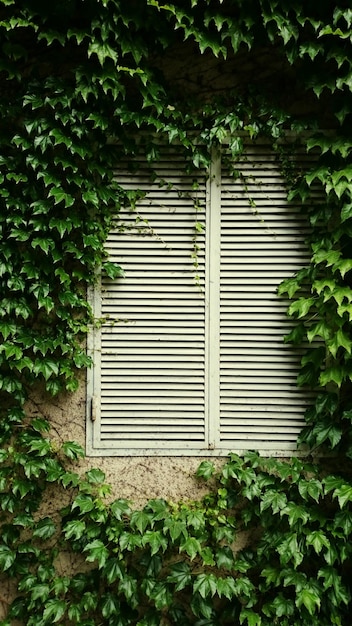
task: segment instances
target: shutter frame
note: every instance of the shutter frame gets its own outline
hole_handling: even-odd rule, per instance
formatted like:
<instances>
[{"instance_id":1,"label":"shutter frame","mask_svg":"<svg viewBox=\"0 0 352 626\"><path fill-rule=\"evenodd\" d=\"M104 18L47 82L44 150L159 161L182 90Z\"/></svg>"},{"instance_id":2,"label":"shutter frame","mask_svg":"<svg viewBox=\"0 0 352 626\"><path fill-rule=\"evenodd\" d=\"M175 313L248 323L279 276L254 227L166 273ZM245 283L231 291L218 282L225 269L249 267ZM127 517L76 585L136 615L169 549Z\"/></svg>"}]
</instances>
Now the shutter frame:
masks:
<instances>
[{"instance_id":1,"label":"shutter frame","mask_svg":"<svg viewBox=\"0 0 352 626\"><path fill-rule=\"evenodd\" d=\"M127 369L126 379L116 382L113 366L110 377L103 373L114 359L115 332L110 333L104 325L90 334L88 348L93 357L94 367L88 375L88 399L93 397L98 406L95 421L91 420L91 408L87 407L87 453L92 456L111 455L133 455L202 456L221 455L256 448L264 455L284 455L294 451L297 455L296 439L304 423L303 408L315 395L307 392L298 412L294 401L287 406L288 402L303 393L294 385L300 351L283 343L283 336L293 324L285 316L287 305L277 297L265 299L269 286L274 288L295 270L288 257L290 250L300 254L306 250L296 206L287 204L282 178L274 167L274 156L265 143L258 142L256 147L249 147L242 171L252 177L254 170L265 179L262 185L250 184L259 212L265 211L268 228L276 231L279 240L274 257L278 260L259 280L263 251L268 251L268 244L261 239L254 250L250 247L255 237L260 237L261 225L243 219L244 212L253 218L246 193L231 180L232 199L227 195L228 177L226 172L221 173L220 156L214 151L207 186L202 192L206 208L205 281L203 322L199 326L199 307L191 298L197 288L194 283L185 285L178 273L191 253L190 239L178 242L165 218L172 203L177 206L177 194L173 190L167 203L160 201L160 190L150 185L147 196L136 204L143 218L149 204L159 203L159 214L151 214L156 232L176 247L175 254L165 260L165 269L173 276L169 286L158 272L158 258L153 252L154 241L145 241L144 248L148 269L138 260L133 261L133 276L129 293L110 283L110 303L104 303L104 293L95 287L92 301L95 315L117 315L114 308L119 297L119 312L124 315L134 307L134 292L145 277L144 291L150 304L157 289L160 301L149 306L147 312L134 310L136 326L122 326L123 336L118 339L119 353L116 360ZM181 399L175 393L184 378L176 373L173 381L162 378L157 359L151 362L150 349L158 312L165 303L165 294L169 311L157 321L163 337L153 357L163 357L176 371L186 363L195 383L190 382ZM112 259L123 265L119 252L128 254L134 238L111 231L107 247ZM176 150L171 149L172 158L157 165L161 177L171 176L176 185L187 185L177 169L177 164L182 162ZM137 440L133 428L139 429L144 419L149 420L149 428L172 433L171 441L164 437ZM161 427L153 397L158 391L160 399L169 395L167 414ZM173 313L181 314L187 310L192 317L184 330L181 321L170 329ZM145 390L142 412L138 400L129 410L127 402L139 389ZM131 189L138 188L138 180L125 173L121 183ZM184 344L194 346L184 359L186 347L171 343L175 335L184 336ZM109 385L124 393L108 401L105 396ZM216 302L216 282L221 263L221 296ZM253 358L257 368L265 364L258 381L254 379ZM262 310L256 314L253 306L257 297L261 298ZM256 330L262 351L250 340ZM233 239L240 228L243 233L234 250ZM235 342L223 338L241 330ZM145 354L131 348L138 341ZM203 417L199 416L200 396L204 405ZM120 411L129 412L129 419L124 421ZM269 189L272 211L267 211ZM180 219L180 230L190 225ZM204 357L201 369L197 368L203 351ZM295 355L297 362L293 369L291 360ZM231 223L231 227L223 228L223 222ZM221 243L221 253L213 252ZM137 325L142 321L144 325L142 331ZM275 388L281 392L274 397ZM222 223L218 218L221 210Z\"/></svg>"}]
</instances>

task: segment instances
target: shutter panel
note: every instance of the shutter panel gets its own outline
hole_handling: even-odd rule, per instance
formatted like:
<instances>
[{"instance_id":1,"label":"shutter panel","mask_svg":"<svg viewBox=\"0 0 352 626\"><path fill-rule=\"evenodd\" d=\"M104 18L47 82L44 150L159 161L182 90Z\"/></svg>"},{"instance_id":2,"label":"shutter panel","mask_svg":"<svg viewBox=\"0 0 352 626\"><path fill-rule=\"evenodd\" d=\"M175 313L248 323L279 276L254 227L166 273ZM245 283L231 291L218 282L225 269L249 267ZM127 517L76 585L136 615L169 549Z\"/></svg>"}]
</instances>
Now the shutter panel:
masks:
<instances>
[{"instance_id":1,"label":"shutter panel","mask_svg":"<svg viewBox=\"0 0 352 626\"><path fill-rule=\"evenodd\" d=\"M94 299L95 314L103 320L101 327L90 338L95 367L89 375L88 394L94 396L94 420L87 432L89 453L113 455L184 454L225 454L254 448L272 455L295 449L297 436L304 423L304 411L314 395L296 387L296 378L300 367L301 351L282 341L293 325L286 315L288 303L277 297L277 286L310 261L305 242L309 224L296 205L287 203L286 191L275 156L267 144L258 142L249 144L236 167L241 174L235 178L223 165L220 158L214 158L208 182L200 177L195 191L193 176L185 172L183 162L176 148L162 148L159 163L153 166L156 176L152 176L145 162L135 162L134 173L122 164L117 174L120 185L129 190L142 190L145 196L137 202L135 210L123 208L108 237L107 248L110 259L124 267L126 278L113 281L103 276ZM206 221L206 242L202 233L197 234L199 268L195 270L192 257L196 221ZM301 155L296 165L308 166L310 157ZM199 286L195 280L195 274L199 275ZM197 212L194 202L201 207Z\"/></svg>"},{"instance_id":2,"label":"shutter panel","mask_svg":"<svg viewBox=\"0 0 352 626\"><path fill-rule=\"evenodd\" d=\"M205 208L205 179L197 191L193 189L193 177L182 171L182 165L175 151L164 151L155 169L158 177L152 182L147 166L140 163L138 171L133 174L127 170L118 172L119 183L126 188L143 190L146 196L137 203L135 211L124 209L106 241L109 258L124 267L126 277L117 281L102 278L101 316L108 319L101 327L100 415L95 426L98 438L97 446L114 454L120 449L125 454L136 450L144 454L183 449L204 448L206 439L205 427L204 390L205 380L204 291L195 284L195 273L199 274L204 286L204 243L200 234L197 239L200 267L195 271L192 256L197 218L201 219L194 206L195 199ZM164 179L173 186L160 185Z\"/></svg>"},{"instance_id":3,"label":"shutter panel","mask_svg":"<svg viewBox=\"0 0 352 626\"><path fill-rule=\"evenodd\" d=\"M296 438L304 423L304 413L313 395L296 387L296 378L299 370L301 354L290 345L283 343L283 336L289 332L293 322L286 317L287 303L277 297L277 288L280 282L309 262L308 249L304 242L308 232L307 220L299 211L299 207L287 203L286 191L275 156L266 144L250 144L237 166L241 176L234 178L227 170L222 175L221 221L220 306L220 447L236 450L256 449L271 452L296 448Z\"/></svg>"}]
</instances>

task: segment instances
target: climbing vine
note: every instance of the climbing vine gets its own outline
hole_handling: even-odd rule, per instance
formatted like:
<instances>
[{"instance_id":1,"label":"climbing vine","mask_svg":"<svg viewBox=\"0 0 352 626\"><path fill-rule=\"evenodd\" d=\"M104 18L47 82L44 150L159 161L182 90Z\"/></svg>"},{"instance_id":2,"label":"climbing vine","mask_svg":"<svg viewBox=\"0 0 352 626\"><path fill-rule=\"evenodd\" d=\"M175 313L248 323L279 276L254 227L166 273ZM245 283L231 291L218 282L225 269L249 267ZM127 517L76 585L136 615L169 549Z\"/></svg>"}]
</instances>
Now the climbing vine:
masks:
<instances>
[{"instance_id":1,"label":"climbing vine","mask_svg":"<svg viewBox=\"0 0 352 626\"><path fill-rule=\"evenodd\" d=\"M50 4L41 0L0 0L1 53L0 134L0 285L0 383L1 405L0 436L0 569L4 580L14 581L15 597L1 626L8 626L15 620L30 626L42 626L53 622L91 626L96 624L152 626L171 624L207 626L214 624L340 626L349 624L351 593L350 551L352 484L350 475L352 400L352 282L351 118L352 104L352 10L347 2L288 0L194 0L172 1L67 0ZM50 395L77 389L77 370L90 365L83 343L92 315L86 294L100 267L113 279L124 271L105 257L104 242L120 206L132 205L138 194L117 184L119 164L140 154L152 163L157 160L160 141L177 142L191 168L208 166L211 148L229 137L234 155L242 148L238 131L270 138L276 149L287 130L295 133L301 144L315 153L314 164L299 171L286 168L290 200L299 201L311 224L311 263L281 285L278 294L290 299L289 315L297 320L286 340L306 347L298 383L317 390L316 402L309 408L300 441L312 451L338 454L339 463L326 463L261 459L254 453L230 458L218 476L210 462L203 462L197 474L209 481L209 494L201 502L172 504L153 500L140 512L121 499L106 505L109 490L101 470L91 469L82 478L71 466L84 452L70 440L59 447L50 438L50 421L26 414L26 401L35 386L42 385ZM52 516L41 514L43 495L52 487L67 504ZM62 572L58 565L60 555L75 555L72 573ZM236 553L233 545L238 533L251 536L247 548ZM324 192L315 200L316 185Z\"/></svg>"}]
</instances>

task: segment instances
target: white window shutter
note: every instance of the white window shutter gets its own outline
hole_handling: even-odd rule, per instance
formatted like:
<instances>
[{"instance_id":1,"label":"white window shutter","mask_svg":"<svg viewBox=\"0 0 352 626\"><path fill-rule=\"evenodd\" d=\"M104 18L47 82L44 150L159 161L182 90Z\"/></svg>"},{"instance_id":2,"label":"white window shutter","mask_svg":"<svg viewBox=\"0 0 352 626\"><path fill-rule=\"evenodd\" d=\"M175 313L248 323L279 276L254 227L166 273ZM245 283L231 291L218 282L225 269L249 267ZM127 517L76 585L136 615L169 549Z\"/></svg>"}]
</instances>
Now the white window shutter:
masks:
<instances>
[{"instance_id":1,"label":"white window shutter","mask_svg":"<svg viewBox=\"0 0 352 626\"><path fill-rule=\"evenodd\" d=\"M298 207L287 203L287 193L278 163L272 150L264 144L248 145L244 156L236 166L241 175L235 178L226 170L222 172L221 185L220 337L220 447L237 450L257 449L270 453L296 448L297 437L304 423L304 414L312 395L297 387L296 380L300 366L301 352L283 341L283 336L291 330L292 322L286 315L287 304L277 297L277 288L281 281L309 263L308 250L305 243L308 233L308 222Z\"/></svg>"},{"instance_id":2,"label":"white window shutter","mask_svg":"<svg viewBox=\"0 0 352 626\"><path fill-rule=\"evenodd\" d=\"M145 166L136 173L118 171L119 182L126 188L145 190L145 198L139 200L135 211L123 210L108 238L107 247L110 259L124 267L126 277L115 282L103 277L101 297L101 316L106 319L101 328L101 368L95 374L96 394L100 392L100 412L94 425L97 448L112 454L122 450L125 454L136 452L147 454L151 448L155 452L187 450L206 447L204 380L205 375L204 292L195 282L204 283L204 235L197 234L199 268L195 269L192 254L197 219L202 220L201 209L197 215L194 205L195 201L205 209L205 178L197 190L193 189L194 178L182 171L177 153L169 151L162 155L156 167L157 178L152 183L149 169ZM163 179L173 186L159 185Z\"/></svg>"},{"instance_id":3,"label":"white window shutter","mask_svg":"<svg viewBox=\"0 0 352 626\"><path fill-rule=\"evenodd\" d=\"M287 303L277 297L277 286L309 261L305 241L309 224L297 205L288 204L282 176L273 152L267 144L249 144L236 167L241 174L235 178L225 167L229 154L215 156L207 182L200 175L198 189L194 190L194 177L186 173L177 148L162 149L160 161L154 166L157 176L152 179L145 163L136 163L136 173L120 168L116 175L122 187L146 192L133 211L127 208L121 211L106 243L110 259L124 267L127 277L114 281L102 276L101 289L95 289L94 305L96 315L103 319L102 325L89 339L95 366L89 374L88 393L94 410L89 412L87 435L87 453L93 455L123 455L138 454L189 455L224 454L258 448L264 454L282 454L295 449L297 436L304 423L304 413L313 396L295 385L302 353L282 340L293 324L286 316ZM195 270L192 257L196 221L206 222L206 235L197 233L199 267ZM200 212L195 210L195 202L201 206Z\"/></svg>"}]
</instances>

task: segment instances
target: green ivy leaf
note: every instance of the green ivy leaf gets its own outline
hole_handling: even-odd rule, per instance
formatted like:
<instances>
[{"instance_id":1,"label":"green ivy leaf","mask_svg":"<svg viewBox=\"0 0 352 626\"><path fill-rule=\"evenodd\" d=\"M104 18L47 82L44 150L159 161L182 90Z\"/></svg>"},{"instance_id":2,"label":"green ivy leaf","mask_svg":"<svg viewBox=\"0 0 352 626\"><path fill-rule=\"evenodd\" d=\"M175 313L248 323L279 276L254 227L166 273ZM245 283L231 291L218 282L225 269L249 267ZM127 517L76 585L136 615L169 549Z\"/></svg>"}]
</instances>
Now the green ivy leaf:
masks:
<instances>
[{"instance_id":1,"label":"green ivy leaf","mask_svg":"<svg viewBox=\"0 0 352 626\"><path fill-rule=\"evenodd\" d=\"M41 583L37 584L34 584L31 590L31 598L32 602L39 600L46 602L49 596L50 592L50 588L48 584L46 583Z\"/></svg>"},{"instance_id":2,"label":"green ivy leaf","mask_svg":"<svg viewBox=\"0 0 352 626\"><path fill-rule=\"evenodd\" d=\"M106 42L102 42L97 39L93 40L95 41L91 41L88 47L88 58L93 54L97 55L100 64L103 66L106 60L109 59L116 65L118 61L118 56L117 51L113 48Z\"/></svg>"},{"instance_id":3,"label":"green ivy leaf","mask_svg":"<svg viewBox=\"0 0 352 626\"><path fill-rule=\"evenodd\" d=\"M143 511L134 511L131 516L131 528L137 528L141 535L143 535L148 527L148 526L153 527L154 521L152 515Z\"/></svg>"},{"instance_id":4,"label":"green ivy leaf","mask_svg":"<svg viewBox=\"0 0 352 626\"><path fill-rule=\"evenodd\" d=\"M288 310L288 314L300 318L305 317L313 306L315 305L315 298L304 298L302 297L297 300L291 304Z\"/></svg>"},{"instance_id":5,"label":"green ivy leaf","mask_svg":"<svg viewBox=\"0 0 352 626\"><path fill-rule=\"evenodd\" d=\"M347 483L340 486L339 486L335 489L333 493L333 497L338 499L339 505L341 509L347 504L345 503L352 501L352 485L351 485Z\"/></svg>"},{"instance_id":6,"label":"green ivy leaf","mask_svg":"<svg viewBox=\"0 0 352 626\"><path fill-rule=\"evenodd\" d=\"M295 602L297 607L300 608L302 605L305 606L311 616L315 614L317 608L319 611L321 604L320 590L318 585L314 585L310 583L303 589L297 593Z\"/></svg>"},{"instance_id":7,"label":"green ivy leaf","mask_svg":"<svg viewBox=\"0 0 352 626\"><path fill-rule=\"evenodd\" d=\"M209 621L213 615L213 610L212 601L211 597L204 598L199 594L193 594L191 600L190 604L192 612L199 618L204 618Z\"/></svg>"},{"instance_id":8,"label":"green ivy leaf","mask_svg":"<svg viewBox=\"0 0 352 626\"><path fill-rule=\"evenodd\" d=\"M97 561L99 569L103 568L109 556L109 552L101 540L97 539L89 543L83 548L83 552L88 552L88 555L86 557L86 561L91 562Z\"/></svg>"},{"instance_id":9,"label":"green ivy leaf","mask_svg":"<svg viewBox=\"0 0 352 626\"><path fill-rule=\"evenodd\" d=\"M74 520L67 522L63 528L63 531L67 540L72 538L76 540L80 539L84 535L86 528L86 523L80 520Z\"/></svg>"},{"instance_id":10,"label":"green ivy leaf","mask_svg":"<svg viewBox=\"0 0 352 626\"><path fill-rule=\"evenodd\" d=\"M45 517L38 522L35 527L33 533L33 537L37 537L43 539L48 539L54 535L56 531L56 527L52 519L48 517Z\"/></svg>"},{"instance_id":11,"label":"green ivy leaf","mask_svg":"<svg viewBox=\"0 0 352 626\"><path fill-rule=\"evenodd\" d=\"M121 520L125 516L130 516L131 512L131 509L129 501L124 499L119 499L114 501L111 505L111 511L113 515L117 520Z\"/></svg>"},{"instance_id":12,"label":"green ivy leaf","mask_svg":"<svg viewBox=\"0 0 352 626\"><path fill-rule=\"evenodd\" d=\"M348 510L342 510L335 515L334 522L334 527L337 528L342 528L345 536L348 537L352 532L352 512Z\"/></svg>"},{"instance_id":13,"label":"green ivy leaf","mask_svg":"<svg viewBox=\"0 0 352 626\"><path fill-rule=\"evenodd\" d=\"M43 375L46 381L52 376L57 376L59 371L59 366L57 362L52 359L46 358L37 358L33 365L33 372L37 375Z\"/></svg>"},{"instance_id":14,"label":"green ivy leaf","mask_svg":"<svg viewBox=\"0 0 352 626\"><path fill-rule=\"evenodd\" d=\"M289 524L291 528L297 525L300 526L300 524L305 525L311 517L303 505L296 504L290 501L280 512L280 516L287 515Z\"/></svg>"},{"instance_id":15,"label":"green ivy leaf","mask_svg":"<svg viewBox=\"0 0 352 626\"><path fill-rule=\"evenodd\" d=\"M300 494L304 500L308 500L310 497L318 503L320 498L323 496L323 485L321 481L317 479L312 478L306 481L301 479L298 484L298 489Z\"/></svg>"},{"instance_id":16,"label":"green ivy leaf","mask_svg":"<svg viewBox=\"0 0 352 626\"><path fill-rule=\"evenodd\" d=\"M70 459L75 459L84 458L85 454L83 448L78 443L71 441L67 441L62 445L61 449L64 455L68 457Z\"/></svg>"},{"instance_id":17,"label":"green ivy leaf","mask_svg":"<svg viewBox=\"0 0 352 626\"><path fill-rule=\"evenodd\" d=\"M200 478L202 478L207 481L208 480L212 477L215 471L215 468L213 463L209 461L202 461L198 468L196 472L196 476Z\"/></svg>"},{"instance_id":18,"label":"green ivy leaf","mask_svg":"<svg viewBox=\"0 0 352 626\"><path fill-rule=\"evenodd\" d=\"M57 598L47 599L43 614L43 618L45 622L49 623L53 622L55 623L59 621L64 616L66 611L68 607L66 601Z\"/></svg>"},{"instance_id":19,"label":"green ivy leaf","mask_svg":"<svg viewBox=\"0 0 352 626\"><path fill-rule=\"evenodd\" d=\"M321 531L316 530L308 533L306 537L306 541L308 545L312 545L316 553L319 555L323 547L330 548L330 542L324 533Z\"/></svg>"},{"instance_id":20,"label":"green ivy leaf","mask_svg":"<svg viewBox=\"0 0 352 626\"><path fill-rule=\"evenodd\" d=\"M107 619L118 614L120 606L118 599L115 594L111 593L107 593L102 596L101 601L101 611L104 618Z\"/></svg>"},{"instance_id":21,"label":"green ivy leaf","mask_svg":"<svg viewBox=\"0 0 352 626\"><path fill-rule=\"evenodd\" d=\"M116 558L111 558L106 561L106 563L103 568L103 574L110 585L117 580L122 580L124 577L124 565L122 561L120 561Z\"/></svg>"},{"instance_id":22,"label":"green ivy leaf","mask_svg":"<svg viewBox=\"0 0 352 626\"><path fill-rule=\"evenodd\" d=\"M99 485L103 483L104 482L106 477L104 472L101 470L97 468L93 468L89 470L85 474L87 482L91 484Z\"/></svg>"},{"instance_id":23,"label":"green ivy leaf","mask_svg":"<svg viewBox=\"0 0 352 626\"><path fill-rule=\"evenodd\" d=\"M188 532L186 526L184 522L170 517L165 520L163 531L165 534L168 532L173 543L182 536L185 540L188 536Z\"/></svg>"},{"instance_id":24,"label":"green ivy leaf","mask_svg":"<svg viewBox=\"0 0 352 626\"><path fill-rule=\"evenodd\" d=\"M215 551L215 555L217 567L221 569L222 568L232 570L234 566L234 555L232 549L228 546L224 546L219 548Z\"/></svg>"},{"instance_id":25,"label":"green ivy leaf","mask_svg":"<svg viewBox=\"0 0 352 626\"><path fill-rule=\"evenodd\" d=\"M193 587L194 593L199 593L203 599L209 596L213 597L217 591L217 580L214 574L210 573L198 574L194 580Z\"/></svg>"},{"instance_id":26,"label":"green ivy leaf","mask_svg":"<svg viewBox=\"0 0 352 626\"><path fill-rule=\"evenodd\" d=\"M280 555L280 560L283 565L285 565L291 560L293 561L296 567L302 563L304 556L299 547L297 536L297 533L288 533L286 538L279 544L277 550Z\"/></svg>"},{"instance_id":27,"label":"green ivy leaf","mask_svg":"<svg viewBox=\"0 0 352 626\"><path fill-rule=\"evenodd\" d=\"M274 490L267 490L264 494L260 504L260 510L263 511L271 507L274 514L278 513L286 506L287 502L287 498L285 494L278 492Z\"/></svg>"},{"instance_id":28,"label":"green ivy leaf","mask_svg":"<svg viewBox=\"0 0 352 626\"><path fill-rule=\"evenodd\" d=\"M139 599L138 592L138 581L131 576L125 575L123 579L119 583L119 592L124 595L128 602L131 604L132 608L138 606Z\"/></svg>"},{"instance_id":29,"label":"green ivy leaf","mask_svg":"<svg viewBox=\"0 0 352 626\"><path fill-rule=\"evenodd\" d=\"M16 552L15 552L8 546L4 545L0 545L0 568L3 572L4 571L8 570L15 562L16 558Z\"/></svg>"},{"instance_id":30,"label":"green ivy leaf","mask_svg":"<svg viewBox=\"0 0 352 626\"><path fill-rule=\"evenodd\" d=\"M244 624L245 622L250 626L261 626L262 623L261 616L253 610L251 609L243 608L245 609L242 609L240 614L239 619L240 624Z\"/></svg>"},{"instance_id":31,"label":"green ivy leaf","mask_svg":"<svg viewBox=\"0 0 352 626\"><path fill-rule=\"evenodd\" d=\"M151 584L151 588L148 594L150 598L154 600L155 606L158 611L162 610L171 605L173 597L172 593L168 587L165 582L160 582L154 583Z\"/></svg>"},{"instance_id":32,"label":"green ivy leaf","mask_svg":"<svg viewBox=\"0 0 352 626\"><path fill-rule=\"evenodd\" d=\"M48 197L53 197L54 199L55 205L62 203L64 204L65 208L69 208L73 206L75 202L75 198L69 194L65 192L60 188L53 187L49 190L48 195Z\"/></svg>"},{"instance_id":33,"label":"green ivy leaf","mask_svg":"<svg viewBox=\"0 0 352 626\"><path fill-rule=\"evenodd\" d=\"M324 387L328 385L329 383L333 382L339 387L340 387L347 375L345 370L342 366L338 365L334 365L326 368L320 375L319 379L320 385Z\"/></svg>"},{"instance_id":34,"label":"green ivy leaf","mask_svg":"<svg viewBox=\"0 0 352 626\"><path fill-rule=\"evenodd\" d=\"M72 504L72 510L76 509L74 508L79 508L81 514L83 514L91 512L95 507L95 503L93 499L90 495L84 494L78 494L74 500Z\"/></svg>"},{"instance_id":35,"label":"green ivy leaf","mask_svg":"<svg viewBox=\"0 0 352 626\"><path fill-rule=\"evenodd\" d=\"M142 540L142 545L151 547L151 555L156 554L161 548L164 553L168 546L167 538L159 531L146 530L143 535Z\"/></svg>"},{"instance_id":36,"label":"green ivy leaf","mask_svg":"<svg viewBox=\"0 0 352 626\"><path fill-rule=\"evenodd\" d=\"M192 580L191 572L190 567L186 562L182 562L175 563L170 566L170 573L167 577L167 582L174 583L176 592L181 591L191 584Z\"/></svg>"},{"instance_id":37,"label":"green ivy leaf","mask_svg":"<svg viewBox=\"0 0 352 626\"><path fill-rule=\"evenodd\" d=\"M119 543L121 550L126 550L132 552L141 547L142 546L143 538L141 535L137 535L133 533L129 532L122 532L119 537Z\"/></svg>"},{"instance_id":38,"label":"green ivy leaf","mask_svg":"<svg viewBox=\"0 0 352 626\"><path fill-rule=\"evenodd\" d=\"M191 560L195 560L194 559L197 555L201 553L201 545L199 541L195 538L193 537L187 537L180 545L179 551L185 551L189 556Z\"/></svg>"}]
</instances>

